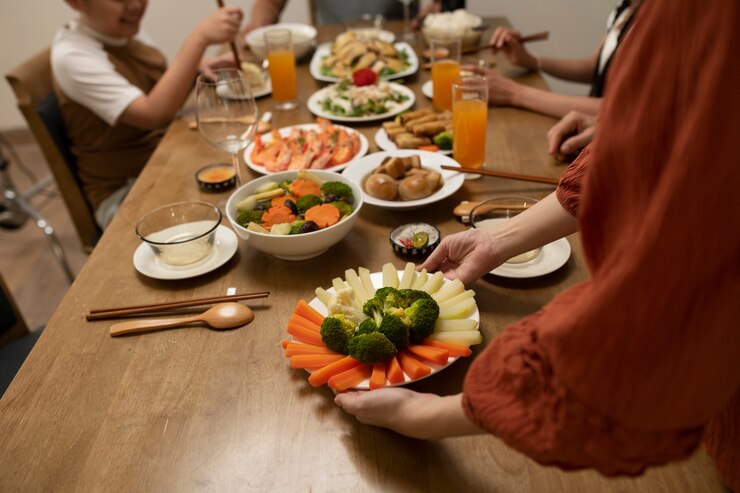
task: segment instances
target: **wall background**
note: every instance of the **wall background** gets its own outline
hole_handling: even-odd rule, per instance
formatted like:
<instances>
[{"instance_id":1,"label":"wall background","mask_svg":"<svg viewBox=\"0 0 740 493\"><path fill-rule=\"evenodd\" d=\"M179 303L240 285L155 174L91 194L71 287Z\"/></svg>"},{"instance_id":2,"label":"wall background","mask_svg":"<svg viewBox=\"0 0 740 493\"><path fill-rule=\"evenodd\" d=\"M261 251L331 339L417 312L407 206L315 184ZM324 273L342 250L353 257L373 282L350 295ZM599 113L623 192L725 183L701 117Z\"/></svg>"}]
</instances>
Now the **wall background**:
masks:
<instances>
[{"instance_id":1,"label":"wall background","mask_svg":"<svg viewBox=\"0 0 740 493\"><path fill-rule=\"evenodd\" d=\"M533 53L548 56L577 57L589 55L597 45L605 27L606 19L616 0L467 0L468 10L483 16L505 15L512 24L526 33L550 30L550 41L531 45ZM0 18L0 68L3 75L27 58L49 45L56 29L75 14L62 0L28 0L24 2L13 2L2 0L3 14ZM215 0L150 0L143 27L157 42L169 59L175 55L183 39L200 20L214 9ZM15 104L15 97L4 78L0 83L0 131L23 127L25 123ZM281 19L290 22L308 22L307 0L290 0ZM548 79L554 90L576 94L586 94L585 86L562 83ZM248 15L254 0L227 0L227 3L239 3Z\"/></svg>"}]
</instances>

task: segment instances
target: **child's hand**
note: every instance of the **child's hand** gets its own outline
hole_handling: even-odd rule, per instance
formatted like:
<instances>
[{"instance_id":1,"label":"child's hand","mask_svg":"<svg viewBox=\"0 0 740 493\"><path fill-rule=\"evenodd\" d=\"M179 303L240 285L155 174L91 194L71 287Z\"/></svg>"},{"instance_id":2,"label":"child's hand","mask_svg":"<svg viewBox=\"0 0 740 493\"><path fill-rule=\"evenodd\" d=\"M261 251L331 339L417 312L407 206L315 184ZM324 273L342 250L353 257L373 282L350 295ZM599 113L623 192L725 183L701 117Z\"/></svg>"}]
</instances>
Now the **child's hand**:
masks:
<instances>
[{"instance_id":1,"label":"child's hand","mask_svg":"<svg viewBox=\"0 0 740 493\"><path fill-rule=\"evenodd\" d=\"M221 8L206 18L196 27L195 32L200 36L204 43L208 45L230 41L235 37L239 30L243 16L243 11L238 7L230 6Z\"/></svg>"}]
</instances>

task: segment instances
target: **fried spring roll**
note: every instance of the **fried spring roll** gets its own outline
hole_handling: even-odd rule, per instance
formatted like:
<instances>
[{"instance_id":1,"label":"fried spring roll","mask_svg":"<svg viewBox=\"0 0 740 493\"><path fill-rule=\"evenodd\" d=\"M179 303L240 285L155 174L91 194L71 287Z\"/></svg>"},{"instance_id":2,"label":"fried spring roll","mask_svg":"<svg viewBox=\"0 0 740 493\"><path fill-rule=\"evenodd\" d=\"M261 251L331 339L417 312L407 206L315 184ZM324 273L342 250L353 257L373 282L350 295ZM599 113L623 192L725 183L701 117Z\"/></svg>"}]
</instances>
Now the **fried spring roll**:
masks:
<instances>
[{"instance_id":1,"label":"fried spring roll","mask_svg":"<svg viewBox=\"0 0 740 493\"><path fill-rule=\"evenodd\" d=\"M410 129L414 135L419 136L433 136L445 130L446 122L442 121L433 121L433 122L417 124L418 125L413 125Z\"/></svg>"},{"instance_id":2,"label":"fried spring roll","mask_svg":"<svg viewBox=\"0 0 740 493\"><path fill-rule=\"evenodd\" d=\"M396 140L396 144L398 148L405 149L415 149L420 146L429 145L431 144L431 139L424 137L417 137L410 134L399 136Z\"/></svg>"},{"instance_id":3,"label":"fried spring roll","mask_svg":"<svg viewBox=\"0 0 740 493\"><path fill-rule=\"evenodd\" d=\"M427 108L408 112L400 115L401 123L405 125L408 121L428 115L432 113L432 109Z\"/></svg>"}]
</instances>

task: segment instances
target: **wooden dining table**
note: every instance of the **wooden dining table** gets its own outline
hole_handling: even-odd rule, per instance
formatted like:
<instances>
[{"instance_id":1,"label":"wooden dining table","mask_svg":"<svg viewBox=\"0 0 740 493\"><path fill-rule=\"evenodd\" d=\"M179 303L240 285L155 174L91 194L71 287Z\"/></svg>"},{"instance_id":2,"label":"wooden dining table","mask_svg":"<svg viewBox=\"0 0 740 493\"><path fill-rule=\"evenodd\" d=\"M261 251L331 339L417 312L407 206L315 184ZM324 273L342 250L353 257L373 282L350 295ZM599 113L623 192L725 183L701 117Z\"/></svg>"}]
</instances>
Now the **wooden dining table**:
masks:
<instances>
[{"instance_id":1,"label":"wooden dining table","mask_svg":"<svg viewBox=\"0 0 740 493\"><path fill-rule=\"evenodd\" d=\"M459 202L513 195L541 198L554 190L552 186L487 177L466 181L460 190L449 198L415 211L392 211L366 204L349 235L322 255L306 261L283 261L241 243L235 256L220 268L198 277L174 281L149 278L137 272L131 259L140 242L133 229L145 213L168 202L198 200L223 205L231 192L210 193L199 190L194 175L205 164L230 161L228 154L211 146L189 126L194 111L189 104L168 131L0 403L0 491L407 491L411 492L596 491L722 491L721 482L708 455L701 449L684 462L652 468L637 478L608 478L589 470L573 472L542 466L492 436L482 435L433 441L415 440L359 422L336 406L330 388L309 386L305 370L292 370L279 345L298 299L312 300L316 286L327 287L347 269L362 266L376 272L388 261L401 268L414 259L395 254L388 241L390 230L401 224L420 220L435 225L444 237L469 228L451 214ZM472 284L480 313L483 341L472 354L427 379L408 385L413 390L447 395L459 393L471 361L510 323L538 310L559 292L590 278L577 235L568 238L573 251L565 266L548 275L527 279L513 279L489 275ZM269 298L248 302L257 316L250 325L226 332L194 327L110 338L110 321L87 322L84 315L93 308L173 301L226 294L231 287L238 292L270 291ZM547 155L546 134L555 119L510 107L491 107L488 117L486 163L489 169L557 178L567 167ZM311 77L306 59L298 67L298 110L277 112L270 96L258 100L260 111L272 111L274 128L314 121L305 104L311 94L325 85ZM542 76L510 67L503 56L479 52L480 59L497 62L495 69L526 84L546 89ZM417 94L416 109L431 106L419 88L431 75L422 70L402 81ZM379 123L353 125L370 140L370 153L378 150L373 139ZM331 41L341 30L340 25L319 29L319 42ZM489 18L492 28L507 21ZM244 168L247 180L259 176ZM400 23L389 26L400 33Z\"/></svg>"}]
</instances>

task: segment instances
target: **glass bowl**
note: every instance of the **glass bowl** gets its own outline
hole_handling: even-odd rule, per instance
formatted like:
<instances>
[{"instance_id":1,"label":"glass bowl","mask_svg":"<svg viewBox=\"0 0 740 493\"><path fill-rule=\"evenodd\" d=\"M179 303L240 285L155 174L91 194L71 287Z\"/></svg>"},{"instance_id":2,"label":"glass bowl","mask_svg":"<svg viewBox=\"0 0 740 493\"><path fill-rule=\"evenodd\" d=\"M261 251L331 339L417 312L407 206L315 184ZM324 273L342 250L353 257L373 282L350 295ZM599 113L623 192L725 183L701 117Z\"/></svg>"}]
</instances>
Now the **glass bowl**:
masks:
<instances>
[{"instance_id":1,"label":"glass bowl","mask_svg":"<svg viewBox=\"0 0 740 493\"><path fill-rule=\"evenodd\" d=\"M492 227L517 215L535 204L538 200L531 198L519 196L503 196L487 200L480 203L470 211L469 222L475 228L483 228ZM531 261L538 257L541 252L541 248L526 252L516 256L506 261L507 264L520 264Z\"/></svg>"},{"instance_id":2,"label":"glass bowl","mask_svg":"<svg viewBox=\"0 0 740 493\"><path fill-rule=\"evenodd\" d=\"M206 258L213 250L216 229L220 224L222 217L220 210L214 205L203 202L180 202L162 206L146 214L136 225L136 235L152 249L157 259L165 264L173 266L183 266L192 264Z\"/></svg>"}]
</instances>

